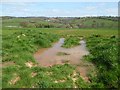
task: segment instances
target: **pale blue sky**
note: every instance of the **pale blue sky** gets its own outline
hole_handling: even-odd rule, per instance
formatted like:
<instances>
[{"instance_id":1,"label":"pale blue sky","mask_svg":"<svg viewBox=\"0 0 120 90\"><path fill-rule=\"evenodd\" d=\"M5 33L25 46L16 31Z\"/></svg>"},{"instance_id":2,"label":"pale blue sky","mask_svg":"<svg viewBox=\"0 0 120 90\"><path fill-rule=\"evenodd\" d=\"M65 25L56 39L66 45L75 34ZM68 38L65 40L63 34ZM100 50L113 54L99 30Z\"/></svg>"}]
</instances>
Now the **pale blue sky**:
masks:
<instances>
[{"instance_id":1,"label":"pale blue sky","mask_svg":"<svg viewBox=\"0 0 120 90\"><path fill-rule=\"evenodd\" d=\"M1 2L119 2L119 0L1 0Z\"/></svg>"},{"instance_id":2,"label":"pale blue sky","mask_svg":"<svg viewBox=\"0 0 120 90\"><path fill-rule=\"evenodd\" d=\"M18 3L9 2L5 3L2 3L2 8L0 8L2 11L2 13L0 13L0 16L24 16L22 17L29 16L40 16L57 17L73 17L90 16L100 16L105 15L110 16L108 15L113 16L118 16L118 3L116 2L45 2L47 3L43 2L20 2Z\"/></svg>"}]
</instances>

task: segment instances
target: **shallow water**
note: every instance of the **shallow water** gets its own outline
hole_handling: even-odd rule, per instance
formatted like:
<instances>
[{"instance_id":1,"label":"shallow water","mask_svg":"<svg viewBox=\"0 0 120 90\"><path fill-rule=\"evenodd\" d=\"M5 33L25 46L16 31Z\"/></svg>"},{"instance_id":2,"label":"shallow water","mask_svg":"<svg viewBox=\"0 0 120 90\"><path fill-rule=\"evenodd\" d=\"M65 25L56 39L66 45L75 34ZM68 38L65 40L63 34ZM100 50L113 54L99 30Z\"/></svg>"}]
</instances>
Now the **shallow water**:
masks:
<instances>
[{"instance_id":1,"label":"shallow water","mask_svg":"<svg viewBox=\"0 0 120 90\"><path fill-rule=\"evenodd\" d=\"M72 48L67 49L62 47L60 46L62 46L64 42L64 38L59 38L61 39L50 48L46 49L42 49L38 50L39 51L35 53L34 56L36 60L37 60L40 65L41 66L46 67L51 66L57 64L62 64L66 62L69 62L71 64L78 64L80 63L82 58L84 55L88 55L89 53L87 49L86 48L86 44L84 40L82 40L80 41L80 45L77 46ZM59 52L67 53L69 55L58 55Z\"/></svg>"}]
</instances>

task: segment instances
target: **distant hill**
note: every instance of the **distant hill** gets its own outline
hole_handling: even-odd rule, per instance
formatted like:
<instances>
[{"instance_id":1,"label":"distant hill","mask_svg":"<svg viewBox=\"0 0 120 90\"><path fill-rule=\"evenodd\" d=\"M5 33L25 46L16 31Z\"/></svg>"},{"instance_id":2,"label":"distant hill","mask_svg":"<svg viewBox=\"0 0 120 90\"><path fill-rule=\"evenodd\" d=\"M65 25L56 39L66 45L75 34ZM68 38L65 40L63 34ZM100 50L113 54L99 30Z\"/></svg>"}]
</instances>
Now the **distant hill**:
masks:
<instances>
[{"instance_id":1,"label":"distant hill","mask_svg":"<svg viewBox=\"0 0 120 90\"><path fill-rule=\"evenodd\" d=\"M31 28L117 28L118 26L118 17L107 16L91 17L19 17L5 16L0 17L2 18L2 26L5 27L13 28L14 27L29 28L33 27Z\"/></svg>"}]
</instances>

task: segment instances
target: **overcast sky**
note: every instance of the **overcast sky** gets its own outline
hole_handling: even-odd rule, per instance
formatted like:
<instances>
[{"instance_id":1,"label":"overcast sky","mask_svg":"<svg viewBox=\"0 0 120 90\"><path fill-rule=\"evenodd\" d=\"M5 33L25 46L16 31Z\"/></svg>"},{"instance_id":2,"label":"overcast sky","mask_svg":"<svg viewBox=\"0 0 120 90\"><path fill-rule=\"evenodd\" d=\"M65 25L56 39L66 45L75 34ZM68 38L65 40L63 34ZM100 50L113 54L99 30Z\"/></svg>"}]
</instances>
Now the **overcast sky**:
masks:
<instances>
[{"instance_id":1,"label":"overcast sky","mask_svg":"<svg viewBox=\"0 0 120 90\"><path fill-rule=\"evenodd\" d=\"M31 16L39 16L56 17L73 17L90 16L118 16L118 2L18 2L20 3L16 2L4 2L7 0L4 0L3 4L2 2L2 7L0 7L0 9L2 12L1 11L0 16L15 16L19 17L18 16L22 17Z\"/></svg>"}]
</instances>

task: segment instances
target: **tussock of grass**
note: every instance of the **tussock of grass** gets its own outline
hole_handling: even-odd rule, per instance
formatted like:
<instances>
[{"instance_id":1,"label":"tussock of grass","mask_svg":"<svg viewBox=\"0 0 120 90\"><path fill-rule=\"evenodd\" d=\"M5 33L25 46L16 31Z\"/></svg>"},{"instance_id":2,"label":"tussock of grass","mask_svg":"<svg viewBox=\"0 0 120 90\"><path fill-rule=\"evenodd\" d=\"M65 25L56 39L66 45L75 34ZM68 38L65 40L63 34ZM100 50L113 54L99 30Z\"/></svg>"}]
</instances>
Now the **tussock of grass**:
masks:
<instances>
[{"instance_id":1,"label":"tussock of grass","mask_svg":"<svg viewBox=\"0 0 120 90\"><path fill-rule=\"evenodd\" d=\"M63 45L61 46L65 48L70 48L76 46L80 44L79 41L80 43L80 39L76 37L70 37L66 38Z\"/></svg>"}]
</instances>

